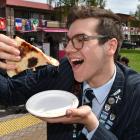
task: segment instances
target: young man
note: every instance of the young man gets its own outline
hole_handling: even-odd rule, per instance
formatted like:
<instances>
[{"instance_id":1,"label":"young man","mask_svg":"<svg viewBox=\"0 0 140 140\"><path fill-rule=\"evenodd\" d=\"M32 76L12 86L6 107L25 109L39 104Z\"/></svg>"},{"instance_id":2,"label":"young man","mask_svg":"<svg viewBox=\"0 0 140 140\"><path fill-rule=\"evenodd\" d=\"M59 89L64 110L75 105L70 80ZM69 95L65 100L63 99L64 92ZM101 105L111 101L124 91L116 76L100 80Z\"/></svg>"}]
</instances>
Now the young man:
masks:
<instances>
[{"instance_id":1,"label":"young man","mask_svg":"<svg viewBox=\"0 0 140 140\"><path fill-rule=\"evenodd\" d=\"M111 12L106 10L93 7L74 7L70 12L68 18L68 26L69 30L67 36L67 44L65 50L67 58L64 58L60 63L59 68L50 65L46 66L40 67L34 72L32 70L28 70L12 78L6 78L0 74L0 100L2 104L16 105L25 103L30 96L40 91L52 89L57 89L69 91L77 95L81 104L80 108L67 110L67 115L59 118L44 120L48 122L48 140L64 140L68 139L71 140L75 139L102 140L139 140L140 138L140 75L134 71L125 67L120 64L115 62L122 40L121 30L119 18ZM1 59L9 59L17 62L20 58L18 48L13 40L6 37L7 36L0 35L0 55ZM86 99L89 103L90 99L85 96L87 89L93 90L92 94L94 97L90 103L91 107L83 105ZM2 68L10 69L15 67L1 61L0 66Z\"/></svg>"}]
</instances>

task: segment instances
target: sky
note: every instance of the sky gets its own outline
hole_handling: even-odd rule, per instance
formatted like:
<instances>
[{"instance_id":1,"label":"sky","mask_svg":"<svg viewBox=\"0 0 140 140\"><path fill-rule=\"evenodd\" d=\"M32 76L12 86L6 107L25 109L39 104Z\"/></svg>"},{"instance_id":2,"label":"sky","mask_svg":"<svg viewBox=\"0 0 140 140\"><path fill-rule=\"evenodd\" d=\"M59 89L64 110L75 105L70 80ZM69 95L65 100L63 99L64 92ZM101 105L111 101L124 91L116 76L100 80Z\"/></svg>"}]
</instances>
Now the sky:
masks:
<instances>
[{"instance_id":1,"label":"sky","mask_svg":"<svg viewBox=\"0 0 140 140\"><path fill-rule=\"evenodd\" d=\"M129 14L130 12L135 13L136 9L137 9L137 5L140 4L140 1L138 0L106 0L106 9L110 9L114 12L116 13L120 13ZM29 1L33 1L35 2L48 3L46 2L50 0L26 0Z\"/></svg>"},{"instance_id":2,"label":"sky","mask_svg":"<svg viewBox=\"0 0 140 140\"><path fill-rule=\"evenodd\" d=\"M138 0L107 0L106 6L107 4L106 8L108 8L112 10L112 11L116 13L120 13L129 14L130 12L135 13L136 9L137 9L137 5L140 4L140 1Z\"/></svg>"}]
</instances>

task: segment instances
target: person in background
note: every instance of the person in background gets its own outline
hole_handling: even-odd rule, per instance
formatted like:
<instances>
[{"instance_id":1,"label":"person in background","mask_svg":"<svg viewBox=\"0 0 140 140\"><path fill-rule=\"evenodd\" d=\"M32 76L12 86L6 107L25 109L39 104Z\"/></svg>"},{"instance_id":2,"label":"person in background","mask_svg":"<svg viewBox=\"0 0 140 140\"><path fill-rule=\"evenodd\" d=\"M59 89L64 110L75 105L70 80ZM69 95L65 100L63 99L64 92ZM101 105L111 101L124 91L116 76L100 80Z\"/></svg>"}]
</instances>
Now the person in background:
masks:
<instances>
[{"instance_id":1,"label":"person in background","mask_svg":"<svg viewBox=\"0 0 140 140\"><path fill-rule=\"evenodd\" d=\"M68 29L67 38L65 41L66 46L65 47L66 57L61 60L59 68L49 65L38 67L35 71L27 70L11 78L4 77L3 75L0 75L0 101L2 104L17 105L25 103L29 97L41 91L53 89L69 91L76 95L80 102L80 106L75 109L68 109L65 116L56 118L42 119L48 123L48 140L102 140L139 140L140 138L140 75L136 72L123 66L122 64L116 62L118 51L122 42L121 23L119 17L110 11L94 7L89 6L85 7L74 7L70 10L67 21ZM0 55L1 59L11 60L16 61L20 61L20 53L17 46L13 40L1 34L0 37ZM16 67L0 61L0 68L13 69Z\"/></svg>"},{"instance_id":2,"label":"person in background","mask_svg":"<svg viewBox=\"0 0 140 140\"><path fill-rule=\"evenodd\" d=\"M125 65L128 66L129 62L129 59L126 57L124 56L120 58L120 62Z\"/></svg>"}]
</instances>

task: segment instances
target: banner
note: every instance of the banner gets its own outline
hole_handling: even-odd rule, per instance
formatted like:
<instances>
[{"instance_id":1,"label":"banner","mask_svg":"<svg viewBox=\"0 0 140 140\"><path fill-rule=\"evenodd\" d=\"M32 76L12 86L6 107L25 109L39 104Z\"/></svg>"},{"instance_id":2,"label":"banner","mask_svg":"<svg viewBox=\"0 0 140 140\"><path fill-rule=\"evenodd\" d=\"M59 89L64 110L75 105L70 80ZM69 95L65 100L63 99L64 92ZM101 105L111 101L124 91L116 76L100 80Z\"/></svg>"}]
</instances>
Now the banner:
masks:
<instances>
[{"instance_id":1,"label":"banner","mask_svg":"<svg viewBox=\"0 0 140 140\"><path fill-rule=\"evenodd\" d=\"M6 19L4 18L0 18L0 30L6 30Z\"/></svg>"}]
</instances>

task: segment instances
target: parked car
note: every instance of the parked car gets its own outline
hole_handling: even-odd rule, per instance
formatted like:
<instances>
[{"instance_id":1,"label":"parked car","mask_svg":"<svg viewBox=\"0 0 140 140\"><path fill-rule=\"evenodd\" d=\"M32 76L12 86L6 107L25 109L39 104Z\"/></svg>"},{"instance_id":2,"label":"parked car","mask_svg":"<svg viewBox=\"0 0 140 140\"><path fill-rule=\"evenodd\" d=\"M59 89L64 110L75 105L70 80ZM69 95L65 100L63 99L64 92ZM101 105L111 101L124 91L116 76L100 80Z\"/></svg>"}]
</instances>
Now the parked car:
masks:
<instances>
[{"instance_id":1,"label":"parked car","mask_svg":"<svg viewBox=\"0 0 140 140\"><path fill-rule=\"evenodd\" d=\"M137 47L136 43L135 42L127 41L129 40L124 40L122 44L121 48L134 49Z\"/></svg>"}]
</instances>

